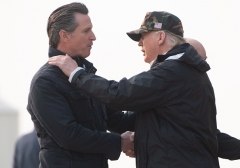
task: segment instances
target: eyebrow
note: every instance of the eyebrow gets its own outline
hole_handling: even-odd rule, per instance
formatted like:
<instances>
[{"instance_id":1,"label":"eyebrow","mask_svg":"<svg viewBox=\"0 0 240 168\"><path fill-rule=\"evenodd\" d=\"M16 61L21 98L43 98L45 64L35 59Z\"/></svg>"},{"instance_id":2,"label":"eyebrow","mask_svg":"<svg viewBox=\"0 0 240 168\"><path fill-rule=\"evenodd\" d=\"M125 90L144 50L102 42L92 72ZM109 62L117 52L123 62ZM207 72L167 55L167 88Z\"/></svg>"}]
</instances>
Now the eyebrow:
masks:
<instances>
[{"instance_id":1,"label":"eyebrow","mask_svg":"<svg viewBox=\"0 0 240 168\"><path fill-rule=\"evenodd\" d=\"M92 29L92 25L91 27L87 27L83 29L83 31L90 30Z\"/></svg>"}]
</instances>

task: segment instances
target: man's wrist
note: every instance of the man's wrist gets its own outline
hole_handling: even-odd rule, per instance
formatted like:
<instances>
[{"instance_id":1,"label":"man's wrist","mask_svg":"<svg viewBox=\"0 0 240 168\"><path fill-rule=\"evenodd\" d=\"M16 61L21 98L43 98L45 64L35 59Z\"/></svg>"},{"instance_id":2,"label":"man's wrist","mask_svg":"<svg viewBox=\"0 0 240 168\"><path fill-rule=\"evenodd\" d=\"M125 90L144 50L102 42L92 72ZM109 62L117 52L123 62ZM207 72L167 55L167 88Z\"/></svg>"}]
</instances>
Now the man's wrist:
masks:
<instances>
[{"instance_id":1,"label":"man's wrist","mask_svg":"<svg viewBox=\"0 0 240 168\"><path fill-rule=\"evenodd\" d=\"M82 69L84 69L82 67L78 67L72 72L71 73L68 80L69 80L70 84L72 81L72 79L76 72L77 72Z\"/></svg>"}]
</instances>

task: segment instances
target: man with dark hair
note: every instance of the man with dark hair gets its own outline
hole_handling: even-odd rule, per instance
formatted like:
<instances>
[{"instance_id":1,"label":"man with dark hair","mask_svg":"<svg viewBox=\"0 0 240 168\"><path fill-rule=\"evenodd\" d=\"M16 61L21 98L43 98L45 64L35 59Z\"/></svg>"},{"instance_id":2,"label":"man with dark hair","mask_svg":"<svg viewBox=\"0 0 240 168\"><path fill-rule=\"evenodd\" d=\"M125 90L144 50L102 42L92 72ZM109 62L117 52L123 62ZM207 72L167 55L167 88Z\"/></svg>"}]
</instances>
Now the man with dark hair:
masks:
<instances>
[{"instance_id":1,"label":"man with dark hair","mask_svg":"<svg viewBox=\"0 0 240 168\"><path fill-rule=\"evenodd\" d=\"M68 79L58 67L45 64L40 69L33 78L31 84L27 108L30 114L36 130L41 149L39 156L40 160L40 168L65 168L69 167L74 168L108 168L107 159L116 160L119 158L121 151L125 151L133 148L133 142L131 142L129 137L131 133L125 131L134 129L135 118L135 114L128 112L124 113L107 107L95 100L90 98L82 91L68 82ZM49 57L61 54L67 54L71 56L79 66L83 67L88 73L95 73L96 70L92 63L88 62L85 58L89 56L93 43L96 38L92 30L92 24L89 16L87 7L81 3L71 3L58 8L49 16L47 30L49 38ZM107 129L117 133L110 133L106 132Z\"/></svg>"},{"instance_id":2,"label":"man with dark hair","mask_svg":"<svg viewBox=\"0 0 240 168\"><path fill-rule=\"evenodd\" d=\"M137 41L144 55L144 61L150 64L151 68L149 71L141 73L128 79L124 78L118 82L114 81L109 81L103 78L87 72L82 68L78 67L71 57L65 56L57 56L49 59L49 64L59 66L68 77L70 82L82 90L88 95L116 109L136 111L137 115L134 140L135 145L134 152L136 156L136 164L138 168L164 168L168 167L175 168L219 168L218 153L215 98L213 88L206 72L210 69L208 63L201 58L193 47L183 40L183 29L181 21L177 16L167 12L153 12L147 13L140 28L134 31L127 33L132 40Z\"/></svg>"}]
</instances>

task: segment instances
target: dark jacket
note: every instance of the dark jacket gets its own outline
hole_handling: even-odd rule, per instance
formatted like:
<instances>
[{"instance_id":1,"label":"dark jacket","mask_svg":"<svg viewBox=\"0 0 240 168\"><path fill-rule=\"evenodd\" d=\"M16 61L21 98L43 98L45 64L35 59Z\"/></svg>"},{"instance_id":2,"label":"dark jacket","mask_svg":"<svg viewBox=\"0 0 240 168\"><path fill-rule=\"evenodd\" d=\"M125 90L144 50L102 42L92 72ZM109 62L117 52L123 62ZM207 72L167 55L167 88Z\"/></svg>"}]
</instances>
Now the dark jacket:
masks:
<instances>
[{"instance_id":1,"label":"dark jacket","mask_svg":"<svg viewBox=\"0 0 240 168\"><path fill-rule=\"evenodd\" d=\"M39 166L39 155L40 149L35 131L32 131L32 132L25 135L24 135L18 139L15 146L14 157L13 168L38 168Z\"/></svg>"},{"instance_id":2,"label":"dark jacket","mask_svg":"<svg viewBox=\"0 0 240 168\"><path fill-rule=\"evenodd\" d=\"M107 159L115 160L119 158L121 151L121 138L119 134L106 132L107 129L116 132L121 133L127 130L134 130L134 114L130 113L125 113L108 108L97 101L90 98L79 89L78 89L69 82L67 78L58 67L45 64L40 69L35 75L32 80L29 96L27 109L31 115L38 136L41 149L40 156L40 167L43 168L77 168L81 167L104 168L108 168ZM87 72L93 73L97 71L90 62L82 58L74 58L80 66L85 65ZM49 56L61 55L65 55L65 54L53 48L49 48Z\"/></svg>"},{"instance_id":3,"label":"dark jacket","mask_svg":"<svg viewBox=\"0 0 240 168\"><path fill-rule=\"evenodd\" d=\"M240 140L233 137L225 133L221 132L218 130L217 136L218 140L218 148L219 146L218 155L219 157L224 159L235 160L240 159Z\"/></svg>"},{"instance_id":4,"label":"dark jacket","mask_svg":"<svg viewBox=\"0 0 240 168\"><path fill-rule=\"evenodd\" d=\"M90 96L112 107L123 110L131 110L137 112L137 116L135 130L135 147L136 163L138 168L219 168L218 157L218 143L217 138L216 115L215 98L213 88L206 72L210 67L197 53L193 47L186 43L175 47L165 55L158 56L157 60L149 71L141 73L129 79L124 78L118 82L114 81L109 81L103 78L88 73L83 70L78 71L74 76L72 82ZM179 56L179 60L170 56ZM183 53L181 57L178 54Z\"/></svg>"}]
</instances>

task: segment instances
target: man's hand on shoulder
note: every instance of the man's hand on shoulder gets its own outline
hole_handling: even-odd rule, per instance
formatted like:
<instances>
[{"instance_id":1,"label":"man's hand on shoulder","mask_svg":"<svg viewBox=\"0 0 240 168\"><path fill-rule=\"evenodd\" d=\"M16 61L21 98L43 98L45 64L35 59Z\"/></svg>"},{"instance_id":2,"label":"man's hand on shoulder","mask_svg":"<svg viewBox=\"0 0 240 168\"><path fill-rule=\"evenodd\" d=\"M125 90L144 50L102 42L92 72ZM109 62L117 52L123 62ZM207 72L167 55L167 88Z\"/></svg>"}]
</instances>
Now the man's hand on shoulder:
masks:
<instances>
[{"instance_id":1,"label":"man's hand on shoulder","mask_svg":"<svg viewBox=\"0 0 240 168\"><path fill-rule=\"evenodd\" d=\"M50 65L54 65L59 67L63 72L63 73L69 77L71 74L78 66L76 62L76 61L73 60L70 56L66 54L66 56L62 55L54 56L50 58L49 58L48 62Z\"/></svg>"}]
</instances>

